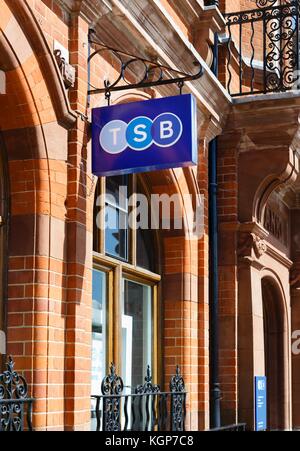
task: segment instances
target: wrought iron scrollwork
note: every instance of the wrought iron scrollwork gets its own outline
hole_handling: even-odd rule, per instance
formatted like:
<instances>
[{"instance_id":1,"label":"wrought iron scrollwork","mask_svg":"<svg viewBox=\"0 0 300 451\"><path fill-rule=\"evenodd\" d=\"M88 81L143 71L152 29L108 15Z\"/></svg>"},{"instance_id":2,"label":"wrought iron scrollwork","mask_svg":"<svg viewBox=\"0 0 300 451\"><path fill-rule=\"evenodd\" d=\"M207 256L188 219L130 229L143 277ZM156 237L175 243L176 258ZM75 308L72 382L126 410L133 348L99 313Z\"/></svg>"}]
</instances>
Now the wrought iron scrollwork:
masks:
<instances>
[{"instance_id":1,"label":"wrought iron scrollwork","mask_svg":"<svg viewBox=\"0 0 300 451\"><path fill-rule=\"evenodd\" d=\"M27 384L24 378L15 371L14 372L14 367L15 363L10 355L8 362L6 364L7 369L4 373L0 375L0 400L9 399L25 399L28 393Z\"/></svg>"},{"instance_id":2,"label":"wrought iron scrollwork","mask_svg":"<svg viewBox=\"0 0 300 451\"><path fill-rule=\"evenodd\" d=\"M108 375L104 378L102 382L101 389L103 395L120 395L123 391L124 386L122 378L117 375L115 365L112 363L110 367L110 371Z\"/></svg>"},{"instance_id":3,"label":"wrought iron scrollwork","mask_svg":"<svg viewBox=\"0 0 300 451\"><path fill-rule=\"evenodd\" d=\"M185 396L186 396L184 380L180 372L179 366L177 366L176 371L176 375L172 377L170 382L171 400L171 431L184 431L185 417Z\"/></svg>"},{"instance_id":4,"label":"wrought iron scrollwork","mask_svg":"<svg viewBox=\"0 0 300 451\"><path fill-rule=\"evenodd\" d=\"M121 399L120 395L122 394L124 386L122 378L117 375L116 372L115 365L111 363L109 374L102 380L101 390L104 397L103 400L103 431L121 431Z\"/></svg>"},{"instance_id":5,"label":"wrought iron scrollwork","mask_svg":"<svg viewBox=\"0 0 300 451\"><path fill-rule=\"evenodd\" d=\"M2 374L0 374L0 431L19 431L23 430L24 424L24 406L28 404L27 417L29 430L32 430L31 421L31 405L33 400L28 397L28 389L26 381L23 376L17 373L14 369L15 364L11 356L6 364L7 370Z\"/></svg>"},{"instance_id":6,"label":"wrought iron scrollwork","mask_svg":"<svg viewBox=\"0 0 300 451\"><path fill-rule=\"evenodd\" d=\"M226 20L229 37L227 66L228 72L228 89L231 95L241 95L257 93L282 92L298 88L300 78L299 35L300 29L299 25L300 5L298 0L290 0L278 3L278 0L255 0L257 9L226 14ZM233 66L233 53L237 53L235 59L239 59L239 69L237 75L239 79L239 91L233 92L232 86L234 81Z\"/></svg>"},{"instance_id":7,"label":"wrought iron scrollwork","mask_svg":"<svg viewBox=\"0 0 300 451\"><path fill-rule=\"evenodd\" d=\"M279 0L252 0L256 2L257 7L261 8L273 6L277 6L279 2L277 1ZM287 5L293 2L295 0L280 0L280 5L284 5L283 4Z\"/></svg>"},{"instance_id":8,"label":"wrought iron scrollwork","mask_svg":"<svg viewBox=\"0 0 300 451\"><path fill-rule=\"evenodd\" d=\"M145 383L142 385L140 385L136 388L135 393L138 394L152 394L160 392L160 388L158 385L152 384L152 378L150 366L148 364L147 368L145 380Z\"/></svg>"},{"instance_id":9,"label":"wrought iron scrollwork","mask_svg":"<svg viewBox=\"0 0 300 451\"><path fill-rule=\"evenodd\" d=\"M95 415L97 419L97 431L165 431L169 430L174 431L183 431L185 427L186 401L186 393L184 381L178 366L175 375L171 378L169 386L170 390L166 392L162 391L158 385L152 383L152 378L150 368L148 365L144 384L139 385L135 388L131 387L131 392L123 393L123 381L116 373L113 363L110 368L110 373L104 379L102 385L102 395L93 395L92 398L96 402L95 411Z\"/></svg>"},{"instance_id":10,"label":"wrought iron scrollwork","mask_svg":"<svg viewBox=\"0 0 300 451\"><path fill-rule=\"evenodd\" d=\"M185 390L185 385L184 380L181 374L179 366L177 366L176 369L176 375L174 376L172 376L170 383L170 391L173 392L184 392Z\"/></svg>"},{"instance_id":11,"label":"wrought iron scrollwork","mask_svg":"<svg viewBox=\"0 0 300 451\"><path fill-rule=\"evenodd\" d=\"M283 91L289 88L296 80L294 79L300 75L294 72L298 67L298 48L299 44L298 39L298 6L292 5L274 9L266 13L267 46L266 57L266 84L267 90L276 91Z\"/></svg>"},{"instance_id":12,"label":"wrought iron scrollwork","mask_svg":"<svg viewBox=\"0 0 300 451\"><path fill-rule=\"evenodd\" d=\"M143 385L138 385L135 389L135 394L140 395L137 399L137 407L135 415L136 419L132 426L138 430L154 430L155 424L157 424L157 403L158 399L156 395L160 394L160 389L159 385L153 384L150 366L147 366L146 375L144 381L145 381ZM145 427L143 427L143 423L145 423Z\"/></svg>"},{"instance_id":13,"label":"wrought iron scrollwork","mask_svg":"<svg viewBox=\"0 0 300 451\"><path fill-rule=\"evenodd\" d=\"M124 51L109 47L98 41L93 37L94 33L93 30L90 30L89 41L90 45L94 46L95 50L91 53L88 59L89 63L98 55L103 55L108 53L112 59L112 64L116 71L117 75L115 81L104 80L103 87L94 86L90 83L89 95L104 93L109 101L110 92L132 89L146 88L169 84L177 84L181 91L184 82L199 79L203 74L203 68L199 62L194 62L195 67L198 67L198 71L194 74L189 74L176 69L145 58L132 55Z\"/></svg>"}]
</instances>

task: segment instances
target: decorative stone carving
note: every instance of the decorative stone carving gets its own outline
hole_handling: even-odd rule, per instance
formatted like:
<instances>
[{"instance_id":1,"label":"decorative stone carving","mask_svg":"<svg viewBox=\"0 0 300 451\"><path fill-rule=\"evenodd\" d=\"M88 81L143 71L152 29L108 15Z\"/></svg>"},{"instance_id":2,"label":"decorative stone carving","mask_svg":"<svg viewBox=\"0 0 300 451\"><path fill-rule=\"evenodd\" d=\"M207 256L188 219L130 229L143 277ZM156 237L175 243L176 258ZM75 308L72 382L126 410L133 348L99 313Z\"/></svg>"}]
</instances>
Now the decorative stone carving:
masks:
<instances>
[{"instance_id":1,"label":"decorative stone carving","mask_svg":"<svg viewBox=\"0 0 300 451\"><path fill-rule=\"evenodd\" d=\"M286 235L286 225L284 222L283 218L276 212L268 206L267 206L265 211L264 220L264 228L278 240L284 244L286 245L287 238Z\"/></svg>"},{"instance_id":2,"label":"decorative stone carving","mask_svg":"<svg viewBox=\"0 0 300 451\"><path fill-rule=\"evenodd\" d=\"M62 55L62 51L58 49L54 51L54 54L61 73L66 89L68 89L72 87L74 87L76 78L76 72L75 68L68 63Z\"/></svg>"},{"instance_id":3,"label":"decorative stone carving","mask_svg":"<svg viewBox=\"0 0 300 451\"><path fill-rule=\"evenodd\" d=\"M253 249L255 254L258 259L267 252L267 246L266 242L254 233L244 232L240 234L239 240L238 253L239 258L250 257Z\"/></svg>"},{"instance_id":4,"label":"decorative stone carving","mask_svg":"<svg viewBox=\"0 0 300 451\"><path fill-rule=\"evenodd\" d=\"M299 264L295 264L291 270L290 273L290 285L292 290L296 290L300 289L300 266Z\"/></svg>"}]
</instances>

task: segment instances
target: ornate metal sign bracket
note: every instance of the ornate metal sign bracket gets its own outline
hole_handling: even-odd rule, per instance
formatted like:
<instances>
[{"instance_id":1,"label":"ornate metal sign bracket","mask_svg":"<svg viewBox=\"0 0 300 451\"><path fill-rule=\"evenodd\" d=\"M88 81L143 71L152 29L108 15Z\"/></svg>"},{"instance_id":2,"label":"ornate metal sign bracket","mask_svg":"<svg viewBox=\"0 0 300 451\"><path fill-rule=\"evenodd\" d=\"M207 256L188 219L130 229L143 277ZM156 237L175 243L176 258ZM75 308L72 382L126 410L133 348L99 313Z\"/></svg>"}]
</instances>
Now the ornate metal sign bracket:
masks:
<instances>
[{"instance_id":1,"label":"ornate metal sign bracket","mask_svg":"<svg viewBox=\"0 0 300 451\"><path fill-rule=\"evenodd\" d=\"M94 58L98 55L109 55L110 62L116 71L116 79L112 82L106 79L103 87L94 86L89 80L89 95L104 94L109 104L111 93L115 91L120 91L134 89L149 88L157 86L172 84L177 84L181 94L185 82L199 79L203 74L203 68L199 62L194 62L195 67L199 67L196 74L189 74L151 60L136 56L130 54L105 45L95 39L93 30L90 30L89 37L89 45L94 47L94 51L90 52L88 60L89 66Z\"/></svg>"}]
</instances>

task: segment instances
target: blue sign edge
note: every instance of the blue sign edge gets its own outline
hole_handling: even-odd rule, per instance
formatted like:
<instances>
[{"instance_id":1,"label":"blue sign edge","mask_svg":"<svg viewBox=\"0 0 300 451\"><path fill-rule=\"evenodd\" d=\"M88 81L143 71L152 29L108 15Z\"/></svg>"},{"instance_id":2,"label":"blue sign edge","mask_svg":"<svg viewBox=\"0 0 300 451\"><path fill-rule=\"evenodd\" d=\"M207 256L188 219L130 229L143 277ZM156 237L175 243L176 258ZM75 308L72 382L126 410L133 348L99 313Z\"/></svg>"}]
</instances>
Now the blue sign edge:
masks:
<instances>
[{"instance_id":1,"label":"blue sign edge","mask_svg":"<svg viewBox=\"0 0 300 451\"><path fill-rule=\"evenodd\" d=\"M120 170L105 171L103 172L94 170L93 163L93 156L92 159L92 174L97 177L102 177L118 175L125 175L139 173L146 173L152 171L157 171L169 169L183 168L190 167L198 165L198 144L197 121L197 104L195 96L192 93L182 94L191 98L191 124L192 146L191 153L192 159L189 161L181 162L171 165L168 163L164 165L143 166L139 166L139 167ZM92 109L92 135L94 126L98 127L93 124L93 118L96 110L107 108L113 108L121 105L120 104L108 106L96 107ZM142 103L146 100L141 100L136 102L129 102L132 103ZM93 141L92 143L92 155L93 153ZM151 100L161 100L159 99L148 99ZM172 97L181 97L179 96L169 96ZM162 97L166 99L170 97Z\"/></svg>"}]
</instances>

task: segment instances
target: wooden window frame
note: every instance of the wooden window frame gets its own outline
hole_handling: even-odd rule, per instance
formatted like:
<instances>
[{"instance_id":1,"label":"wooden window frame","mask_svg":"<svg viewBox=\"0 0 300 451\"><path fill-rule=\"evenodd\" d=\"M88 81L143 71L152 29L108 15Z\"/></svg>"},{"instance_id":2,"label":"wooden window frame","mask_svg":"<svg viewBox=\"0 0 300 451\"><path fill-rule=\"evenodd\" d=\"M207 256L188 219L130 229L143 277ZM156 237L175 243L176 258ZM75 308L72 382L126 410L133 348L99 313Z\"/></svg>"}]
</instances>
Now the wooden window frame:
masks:
<instances>
[{"instance_id":1,"label":"wooden window frame","mask_svg":"<svg viewBox=\"0 0 300 451\"><path fill-rule=\"evenodd\" d=\"M98 206L97 213L102 212L100 219L101 228L97 230L98 235L97 240L99 252L93 251L93 268L103 271L107 274L107 328L106 332L107 336L106 368L108 368L110 363L114 362L118 370L122 367L121 330L122 281L125 279L151 287L152 315L152 341L153 353L151 369L152 373L153 383L158 383L161 376L161 360L162 356L158 349L158 344L161 340L161 329L158 314L160 310L160 288L161 276L151 271L137 266L137 254L136 249L137 239L134 229L128 229L128 262L110 256L105 254L105 230L104 226L105 204L104 196L102 196L103 205ZM106 192L106 181L105 177L101 177L98 181L95 195L98 196ZM133 174L129 180L129 190L132 196L135 196L137 185L137 175ZM141 185L146 191L146 184L142 180Z\"/></svg>"}]
</instances>

